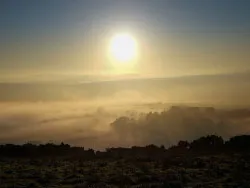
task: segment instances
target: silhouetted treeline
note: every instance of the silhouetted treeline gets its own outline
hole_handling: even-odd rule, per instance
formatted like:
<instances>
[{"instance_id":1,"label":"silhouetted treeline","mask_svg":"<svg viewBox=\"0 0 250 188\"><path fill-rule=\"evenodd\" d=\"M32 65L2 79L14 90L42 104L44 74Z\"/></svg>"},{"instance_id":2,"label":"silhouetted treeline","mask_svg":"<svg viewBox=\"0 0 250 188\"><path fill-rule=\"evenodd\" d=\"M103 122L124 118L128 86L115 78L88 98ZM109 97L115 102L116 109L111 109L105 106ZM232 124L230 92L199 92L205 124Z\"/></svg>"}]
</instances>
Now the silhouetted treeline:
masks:
<instances>
[{"instance_id":1,"label":"silhouetted treeline","mask_svg":"<svg viewBox=\"0 0 250 188\"><path fill-rule=\"evenodd\" d=\"M85 147L71 147L70 145L62 143L58 145L51 143L37 145L29 143L21 145L17 145L11 144L0 145L0 157L79 157L87 159L98 158L109 158L138 157L155 157L160 158L171 155L190 154L207 154L235 152L250 152L250 135L246 135L236 136L231 138L225 142L222 137L214 135L208 135L208 136L197 139L191 142L185 141L179 141L177 145L172 146L166 149L163 145L159 147L155 145L148 145L144 147L134 146L130 148L107 148L106 151L95 151L92 149L85 150Z\"/></svg>"}]
</instances>

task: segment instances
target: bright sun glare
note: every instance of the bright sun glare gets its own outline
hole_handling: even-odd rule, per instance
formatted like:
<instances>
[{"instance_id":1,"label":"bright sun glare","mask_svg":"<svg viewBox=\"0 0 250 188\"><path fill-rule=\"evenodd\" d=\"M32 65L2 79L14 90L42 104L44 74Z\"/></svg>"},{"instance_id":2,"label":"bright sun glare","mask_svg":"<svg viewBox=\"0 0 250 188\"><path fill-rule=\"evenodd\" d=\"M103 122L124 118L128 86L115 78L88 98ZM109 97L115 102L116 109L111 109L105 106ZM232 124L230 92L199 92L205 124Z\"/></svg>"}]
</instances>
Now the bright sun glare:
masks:
<instances>
[{"instance_id":1,"label":"bright sun glare","mask_svg":"<svg viewBox=\"0 0 250 188\"><path fill-rule=\"evenodd\" d=\"M137 45L135 40L131 35L127 34L118 34L114 36L111 41L110 48L112 57L113 57L117 60L122 63L126 63L132 60L136 57L137 49Z\"/></svg>"}]
</instances>

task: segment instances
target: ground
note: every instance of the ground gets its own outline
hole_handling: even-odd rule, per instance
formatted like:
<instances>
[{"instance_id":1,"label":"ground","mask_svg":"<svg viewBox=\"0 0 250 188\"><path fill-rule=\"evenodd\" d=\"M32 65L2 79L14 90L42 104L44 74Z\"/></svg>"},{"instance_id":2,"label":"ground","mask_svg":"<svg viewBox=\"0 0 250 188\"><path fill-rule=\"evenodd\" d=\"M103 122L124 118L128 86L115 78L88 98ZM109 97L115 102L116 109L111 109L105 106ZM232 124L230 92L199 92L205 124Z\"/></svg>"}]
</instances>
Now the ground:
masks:
<instances>
[{"instance_id":1,"label":"ground","mask_svg":"<svg viewBox=\"0 0 250 188\"><path fill-rule=\"evenodd\" d=\"M188 156L170 157L166 159L155 160L149 159L93 159L93 160L52 158L48 159L0 159L0 187L3 188L11 187L20 188L28 187L32 188L41 187L58 187L65 188L104 187L132 187L136 188L143 187L154 187L179 188L184 187L188 188L209 187L250 187L250 159L248 155L238 155L234 154L229 156L224 155L210 156Z\"/></svg>"}]
</instances>

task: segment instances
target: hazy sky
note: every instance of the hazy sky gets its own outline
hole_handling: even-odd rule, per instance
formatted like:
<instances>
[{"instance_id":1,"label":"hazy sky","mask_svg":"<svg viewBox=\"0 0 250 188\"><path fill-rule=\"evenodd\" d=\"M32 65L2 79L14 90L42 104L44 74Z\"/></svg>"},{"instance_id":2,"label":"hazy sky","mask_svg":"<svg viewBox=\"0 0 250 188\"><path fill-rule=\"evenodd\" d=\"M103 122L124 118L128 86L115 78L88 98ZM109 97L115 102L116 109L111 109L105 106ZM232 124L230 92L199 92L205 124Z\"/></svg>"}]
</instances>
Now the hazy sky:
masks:
<instances>
[{"instance_id":1,"label":"hazy sky","mask_svg":"<svg viewBox=\"0 0 250 188\"><path fill-rule=\"evenodd\" d=\"M29 141L44 141L53 140L96 148L102 148L114 145L121 145L159 143L168 145L180 139L191 139L208 134L218 134L227 137L233 134L249 133L250 116L232 119L230 114L226 117L219 118L220 111L209 119L207 115L199 114L186 119L182 116L156 115L152 116L154 121L136 121L128 126L126 122L114 120L121 116L130 116L137 113L152 111L161 111L174 104L198 105L222 107L249 106L250 100L250 0L0 0L0 143L19 143ZM135 39L138 48L137 57L127 64L115 63L116 59L111 59L109 52L111 39L119 33L128 33Z\"/></svg>"},{"instance_id":2,"label":"hazy sky","mask_svg":"<svg viewBox=\"0 0 250 188\"><path fill-rule=\"evenodd\" d=\"M192 0L188 1L182 0L80 0L69 1L45 0L41 1L35 0L1 0L0 5L0 82L33 81L63 79L70 77L76 77L80 81L89 76L99 80L109 77L116 77L124 74L146 76L177 76L189 74L218 74L228 72L237 72L250 70L250 10L250 1L246 0ZM112 66L107 57L108 44L113 35L122 32L128 32L137 40L139 48L139 58L132 68L126 69L121 73L120 68Z\"/></svg>"}]
</instances>

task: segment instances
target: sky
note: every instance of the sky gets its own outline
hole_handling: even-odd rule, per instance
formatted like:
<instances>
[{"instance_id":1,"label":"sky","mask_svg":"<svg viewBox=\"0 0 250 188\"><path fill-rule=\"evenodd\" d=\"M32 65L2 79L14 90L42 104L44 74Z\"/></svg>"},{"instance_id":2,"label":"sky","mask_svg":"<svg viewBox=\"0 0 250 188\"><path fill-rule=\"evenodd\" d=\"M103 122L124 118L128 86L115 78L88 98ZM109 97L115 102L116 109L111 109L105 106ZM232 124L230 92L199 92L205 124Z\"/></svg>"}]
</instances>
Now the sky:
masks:
<instances>
[{"instance_id":1,"label":"sky","mask_svg":"<svg viewBox=\"0 0 250 188\"><path fill-rule=\"evenodd\" d=\"M227 138L236 134L249 134L249 114L249 110L237 108L248 108L250 103L250 0L244 0L70 0L0 0L0 143L24 143L28 141L42 142L55 141L96 148L115 146L143 145L152 143L170 145L181 139L188 140L209 134L218 134ZM136 58L123 64L109 54L110 42L116 36L123 33L129 34L137 45ZM212 115L201 111L194 114L190 111L174 114L169 110L172 105L187 106L216 107L216 113ZM133 121L124 121L124 116L128 118L134 117Z\"/></svg>"},{"instance_id":2,"label":"sky","mask_svg":"<svg viewBox=\"0 0 250 188\"><path fill-rule=\"evenodd\" d=\"M111 79L142 77L168 77L188 75L200 75L213 74L236 73L250 70L249 55L250 43L250 2L246 0L192 0L188 1L178 0L80 0L68 1L46 0L42 1L34 0L1 0L0 5L0 82L5 83L30 82L68 80L72 79L80 82L89 81L101 81ZM107 57L107 48L110 40L116 33L128 32L134 37L138 44L138 52L139 56L136 62L129 68L114 66Z\"/></svg>"}]
</instances>

